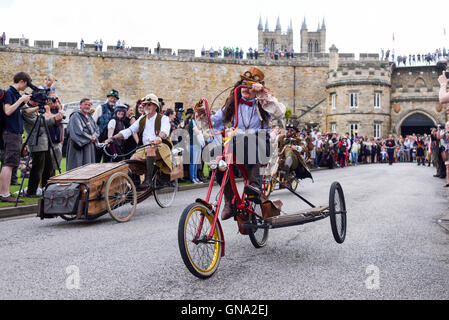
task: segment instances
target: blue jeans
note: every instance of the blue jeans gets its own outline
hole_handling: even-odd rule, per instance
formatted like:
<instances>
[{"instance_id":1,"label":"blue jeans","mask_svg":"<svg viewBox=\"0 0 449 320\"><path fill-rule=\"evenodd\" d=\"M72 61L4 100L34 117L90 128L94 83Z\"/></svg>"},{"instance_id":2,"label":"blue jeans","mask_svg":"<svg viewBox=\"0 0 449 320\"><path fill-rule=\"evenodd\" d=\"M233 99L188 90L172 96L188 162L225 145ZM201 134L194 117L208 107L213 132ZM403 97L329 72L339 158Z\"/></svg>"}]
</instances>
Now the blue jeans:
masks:
<instances>
[{"instance_id":1,"label":"blue jeans","mask_svg":"<svg viewBox=\"0 0 449 320\"><path fill-rule=\"evenodd\" d=\"M200 163L201 157L201 147L196 145L190 145L190 157L189 174L190 180L193 181L198 179L197 175L198 165Z\"/></svg>"},{"instance_id":2,"label":"blue jeans","mask_svg":"<svg viewBox=\"0 0 449 320\"><path fill-rule=\"evenodd\" d=\"M355 166L357 164L358 158L358 153L352 153L352 162Z\"/></svg>"}]
</instances>

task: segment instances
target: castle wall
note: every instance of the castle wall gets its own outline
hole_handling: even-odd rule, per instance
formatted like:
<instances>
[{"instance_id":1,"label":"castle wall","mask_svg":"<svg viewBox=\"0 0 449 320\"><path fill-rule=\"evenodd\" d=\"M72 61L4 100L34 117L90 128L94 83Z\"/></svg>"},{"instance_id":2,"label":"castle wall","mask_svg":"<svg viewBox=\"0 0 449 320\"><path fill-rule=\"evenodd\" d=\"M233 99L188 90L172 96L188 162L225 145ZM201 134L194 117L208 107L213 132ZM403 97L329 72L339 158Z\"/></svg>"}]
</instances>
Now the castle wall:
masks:
<instances>
[{"instance_id":1,"label":"castle wall","mask_svg":"<svg viewBox=\"0 0 449 320\"><path fill-rule=\"evenodd\" d=\"M40 50L32 48L0 48L0 62L2 66L0 73L0 87L6 88L11 84L14 74L20 71L28 72L36 85L42 85L45 74L52 73L58 80L55 84L58 94L64 103L78 101L85 97L93 99L106 99L106 94L113 88L119 91L121 100L132 105L140 98L151 92L163 98L167 107L173 108L175 102L184 102L185 108L192 107L204 96L211 102L219 93L239 80L242 73L257 61L153 56L118 56L113 54L93 52L63 52L55 50ZM266 85L288 109L295 105L298 113L303 106L314 104L325 96L325 88L327 79L323 76L328 68L327 62L280 62L259 60L256 65L266 74ZM227 96L227 92L216 101L215 108L221 107ZM296 72L296 90L294 85Z\"/></svg>"},{"instance_id":2,"label":"castle wall","mask_svg":"<svg viewBox=\"0 0 449 320\"><path fill-rule=\"evenodd\" d=\"M379 61L376 55L361 55L361 61L354 60L354 56L336 53L313 60L286 60L282 61L217 59L189 57L122 55L104 52L63 51L55 49L19 48L1 47L0 52L0 88L8 88L15 73L25 71L31 75L36 85L42 85L45 74L55 74L57 92L64 103L76 102L86 97L95 100L104 100L111 88L119 90L122 101L134 106L135 101L151 92L164 99L167 108L174 108L175 102L182 102L187 109L205 96L211 103L218 94L239 80L241 75L249 66L255 65L266 74L266 85L280 101L298 117L301 126L318 124L321 130L330 132L332 123L336 124L338 133L349 132L350 123L359 123L359 135L374 136L374 124L380 124L382 136L386 137L390 132L400 134L400 124L414 112L424 113L435 122L444 123L448 119L445 110L438 102L438 76L435 66L401 68L393 69L389 63ZM350 93L358 93L359 105L357 109L350 109L349 104ZM223 105L229 90L216 101L213 108L217 109ZM374 93L381 93L381 108L374 108ZM336 109L331 108L331 94L337 94Z\"/></svg>"}]
</instances>

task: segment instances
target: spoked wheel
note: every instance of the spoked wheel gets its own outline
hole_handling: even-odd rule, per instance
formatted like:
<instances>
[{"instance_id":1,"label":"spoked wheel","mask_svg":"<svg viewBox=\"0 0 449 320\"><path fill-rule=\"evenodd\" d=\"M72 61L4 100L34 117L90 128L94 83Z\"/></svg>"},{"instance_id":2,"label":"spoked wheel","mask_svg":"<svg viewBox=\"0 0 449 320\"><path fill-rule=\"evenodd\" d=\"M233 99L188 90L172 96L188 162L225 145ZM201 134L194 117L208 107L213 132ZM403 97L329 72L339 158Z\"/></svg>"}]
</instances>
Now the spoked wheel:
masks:
<instances>
[{"instance_id":1,"label":"spoked wheel","mask_svg":"<svg viewBox=\"0 0 449 320\"><path fill-rule=\"evenodd\" d=\"M120 223L129 221L135 212L137 204L137 197L136 188L133 182L129 176L121 172L119 172L112 175L106 183L105 194L105 201L107 210L114 220Z\"/></svg>"},{"instance_id":2,"label":"spoked wheel","mask_svg":"<svg viewBox=\"0 0 449 320\"><path fill-rule=\"evenodd\" d=\"M213 223L213 216L209 214L207 208L199 204L194 203L187 207L182 214L178 228L178 243L181 255L184 262L189 271L195 276L201 279L211 278L218 268L221 257L223 243L222 232L218 223L217 224L212 239L208 239L209 234Z\"/></svg>"},{"instance_id":3,"label":"spoked wheel","mask_svg":"<svg viewBox=\"0 0 449 320\"><path fill-rule=\"evenodd\" d=\"M248 228L248 234L252 244L257 249L265 247L267 243L269 234L269 229L267 228ZM264 220L258 217L257 217L252 214L250 214L250 223L254 225L259 225L263 224ZM260 216L262 216L262 212L261 207L259 204L254 204L252 209Z\"/></svg>"},{"instance_id":4,"label":"spoked wheel","mask_svg":"<svg viewBox=\"0 0 449 320\"><path fill-rule=\"evenodd\" d=\"M155 178L153 180L153 191L154 197L157 203L161 208L165 208L169 207L173 204L178 188L178 183L177 179L173 181L169 181L169 177L163 174L159 169L155 174Z\"/></svg>"},{"instance_id":5,"label":"spoked wheel","mask_svg":"<svg viewBox=\"0 0 449 320\"><path fill-rule=\"evenodd\" d=\"M346 207L344 195L343 190L341 186L338 182L334 182L331 187L329 200L330 212L331 227L334 238L337 243L342 244L345 240L347 228Z\"/></svg>"}]
</instances>

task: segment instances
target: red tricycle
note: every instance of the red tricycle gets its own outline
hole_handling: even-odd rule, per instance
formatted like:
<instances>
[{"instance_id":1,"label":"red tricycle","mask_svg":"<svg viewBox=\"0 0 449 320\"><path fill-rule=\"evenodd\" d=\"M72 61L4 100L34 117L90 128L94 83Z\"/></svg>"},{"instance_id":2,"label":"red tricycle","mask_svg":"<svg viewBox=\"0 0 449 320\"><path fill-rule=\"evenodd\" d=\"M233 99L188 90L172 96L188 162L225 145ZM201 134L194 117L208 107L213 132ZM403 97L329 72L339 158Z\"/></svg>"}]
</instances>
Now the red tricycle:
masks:
<instances>
[{"instance_id":1,"label":"red tricycle","mask_svg":"<svg viewBox=\"0 0 449 320\"><path fill-rule=\"evenodd\" d=\"M234 216L239 225L240 233L248 235L252 244L256 248L261 248L266 245L270 229L274 229L302 225L330 217L332 233L336 242L342 244L346 236L346 207L343 189L337 181L333 183L330 190L329 205L316 207L300 195L288 184L283 187L289 191L309 205L312 209L305 210L287 215L280 215L280 210L276 211L277 206L262 195L263 200L256 201L254 197L246 195L244 191L241 197L237 188L233 167L238 167L243 177L246 187L249 182L248 174L244 165L236 164L229 143L238 128L238 105L237 92L246 86L239 86L234 90L235 100L235 115L233 129L229 130L224 129L219 134L213 130L210 115L210 111L207 100L203 99L210 130L213 135L221 135L223 140L223 154L217 157L211 164L212 175L207 194L205 199L198 199L184 210L179 221L178 232L178 244L183 261L190 272L195 276L201 279L207 279L214 275L218 268L220 260L225 254L225 241L223 231L219 219L219 213L224 193L226 181L230 181L234 195L233 204ZM211 201L211 197L215 179L219 170L223 173L222 183L216 201Z\"/></svg>"}]
</instances>

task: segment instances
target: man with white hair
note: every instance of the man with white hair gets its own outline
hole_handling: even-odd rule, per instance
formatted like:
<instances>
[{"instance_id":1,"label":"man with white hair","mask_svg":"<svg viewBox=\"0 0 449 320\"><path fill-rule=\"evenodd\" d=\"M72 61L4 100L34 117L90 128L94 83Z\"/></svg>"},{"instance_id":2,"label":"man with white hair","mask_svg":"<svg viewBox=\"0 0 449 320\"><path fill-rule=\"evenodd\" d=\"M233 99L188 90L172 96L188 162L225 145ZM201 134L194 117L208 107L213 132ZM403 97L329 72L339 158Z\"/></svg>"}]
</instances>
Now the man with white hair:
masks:
<instances>
[{"instance_id":1,"label":"man with white hair","mask_svg":"<svg viewBox=\"0 0 449 320\"><path fill-rule=\"evenodd\" d=\"M139 190L145 190L150 188L153 175L154 167L156 165L161 168L162 173L169 175L172 171L171 152L173 145L169 137L171 128L170 121L168 117L159 113L161 108L159 100L155 94L150 94L142 99L142 104L145 114L138 119L133 125L108 139L107 143L120 139L127 139L134 134L138 134L139 138L139 145L149 145L148 147L139 149L130 159L146 163L146 169L145 180L136 188Z\"/></svg>"}]
</instances>

